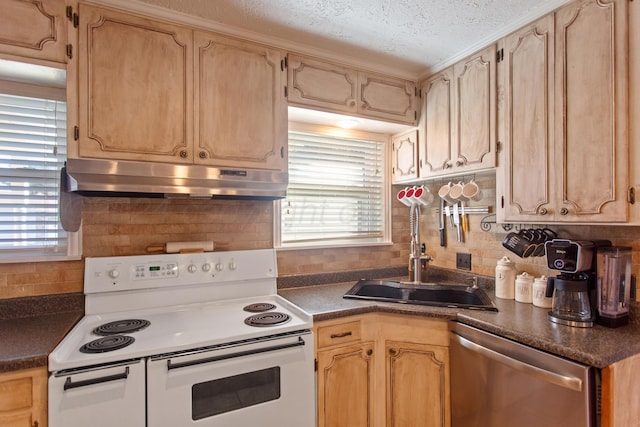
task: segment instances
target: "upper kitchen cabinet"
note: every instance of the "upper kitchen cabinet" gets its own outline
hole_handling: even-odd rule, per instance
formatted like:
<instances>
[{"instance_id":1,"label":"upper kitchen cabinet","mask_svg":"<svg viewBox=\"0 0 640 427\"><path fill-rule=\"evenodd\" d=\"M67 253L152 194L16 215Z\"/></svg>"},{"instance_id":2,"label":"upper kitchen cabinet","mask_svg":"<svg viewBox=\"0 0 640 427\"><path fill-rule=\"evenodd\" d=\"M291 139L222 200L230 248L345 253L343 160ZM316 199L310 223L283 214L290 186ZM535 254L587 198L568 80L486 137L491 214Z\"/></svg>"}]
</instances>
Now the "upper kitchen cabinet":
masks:
<instances>
[{"instance_id":1,"label":"upper kitchen cabinet","mask_svg":"<svg viewBox=\"0 0 640 427\"><path fill-rule=\"evenodd\" d=\"M369 118L409 124L415 124L417 112L417 100L415 83L407 80L371 73L342 66L325 61L293 54L288 54L288 102L292 105L342 114L349 114Z\"/></svg>"},{"instance_id":2,"label":"upper kitchen cabinet","mask_svg":"<svg viewBox=\"0 0 640 427\"><path fill-rule=\"evenodd\" d=\"M551 194L554 170L552 161L554 132L554 16L549 15L505 38L501 50L504 54L504 61L500 66L501 85L504 91L504 105L501 111L501 123L503 127L504 143L502 153L504 160L503 171L506 178L503 183L504 193L504 209L497 208L503 215L505 220L522 221L526 220L539 221L542 213L547 212L551 204Z\"/></svg>"},{"instance_id":3,"label":"upper kitchen cabinet","mask_svg":"<svg viewBox=\"0 0 640 427\"><path fill-rule=\"evenodd\" d=\"M404 133L392 136L392 176L394 184L413 180L417 178L418 174L418 166L417 162L418 154L418 130L412 130Z\"/></svg>"},{"instance_id":4,"label":"upper kitchen cabinet","mask_svg":"<svg viewBox=\"0 0 640 427\"><path fill-rule=\"evenodd\" d=\"M79 43L79 129L78 152L80 157L177 163L191 163L193 159L192 139L193 119L193 42L191 29L82 4L80 8Z\"/></svg>"},{"instance_id":5,"label":"upper kitchen cabinet","mask_svg":"<svg viewBox=\"0 0 640 427\"><path fill-rule=\"evenodd\" d=\"M422 143L420 149L420 177L424 178L473 172L496 167L496 46L492 45L430 78L422 84L422 107L419 127L422 135Z\"/></svg>"},{"instance_id":6,"label":"upper kitchen cabinet","mask_svg":"<svg viewBox=\"0 0 640 427\"><path fill-rule=\"evenodd\" d=\"M517 222L625 222L628 217L628 135L627 0L582 0L571 4L504 39L504 63L499 67L505 96L505 107L501 118L505 132L505 167L503 179L497 186L504 192L498 201L498 220Z\"/></svg>"},{"instance_id":7,"label":"upper kitchen cabinet","mask_svg":"<svg viewBox=\"0 0 640 427\"><path fill-rule=\"evenodd\" d=\"M453 166L452 160L452 118L455 114L453 107L453 87L454 83L452 66L432 77L421 85L421 90L423 101L420 123L420 131L422 142L419 147L420 171L421 176L438 175L444 173Z\"/></svg>"},{"instance_id":8,"label":"upper kitchen cabinet","mask_svg":"<svg viewBox=\"0 0 640 427\"><path fill-rule=\"evenodd\" d=\"M331 63L301 56L288 54L288 103L296 105L339 113L356 114L358 110L357 105L357 71Z\"/></svg>"},{"instance_id":9,"label":"upper kitchen cabinet","mask_svg":"<svg viewBox=\"0 0 640 427\"><path fill-rule=\"evenodd\" d=\"M2 0L2 13L0 17L0 53L23 58L28 58L63 63L67 62L67 33L66 0Z\"/></svg>"},{"instance_id":10,"label":"upper kitchen cabinet","mask_svg":"<svg viewBox=\"0 0 640 427\"><path fill-rule=\"evenodd\" d=\"M207 165L242 167L277 170L287 170L287 105L284 91L285 76L282 52L262 46L203 32L196 31L194 35L195 55L195 145L196 149L195 162Z\"/></svg>"}]
</instances>

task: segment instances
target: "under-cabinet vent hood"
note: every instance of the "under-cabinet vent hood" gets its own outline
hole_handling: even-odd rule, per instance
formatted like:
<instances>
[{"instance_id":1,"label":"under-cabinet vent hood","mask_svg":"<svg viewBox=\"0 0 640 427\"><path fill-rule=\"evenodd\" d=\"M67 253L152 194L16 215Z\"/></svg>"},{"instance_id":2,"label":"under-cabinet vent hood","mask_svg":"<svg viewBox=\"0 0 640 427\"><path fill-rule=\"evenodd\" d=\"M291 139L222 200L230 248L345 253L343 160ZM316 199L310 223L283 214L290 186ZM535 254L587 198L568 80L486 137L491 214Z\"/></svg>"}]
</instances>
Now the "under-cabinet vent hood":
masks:
<instances>
[{"instance_id":1,"label":"under-cabinet vent hood","mask_svg":"<svg viewBox=\"0 0 640 427\"><path fill-rule=\"evenodd\" d=\"M161 163L91 159L68 159L66 165L66 181L63 191L73 192L88 196L166 197L226 198L278 199L285 197L288 181L288 173L279 171L213 167L197 165L180 165Z\"/></svg>"}]
</instances>

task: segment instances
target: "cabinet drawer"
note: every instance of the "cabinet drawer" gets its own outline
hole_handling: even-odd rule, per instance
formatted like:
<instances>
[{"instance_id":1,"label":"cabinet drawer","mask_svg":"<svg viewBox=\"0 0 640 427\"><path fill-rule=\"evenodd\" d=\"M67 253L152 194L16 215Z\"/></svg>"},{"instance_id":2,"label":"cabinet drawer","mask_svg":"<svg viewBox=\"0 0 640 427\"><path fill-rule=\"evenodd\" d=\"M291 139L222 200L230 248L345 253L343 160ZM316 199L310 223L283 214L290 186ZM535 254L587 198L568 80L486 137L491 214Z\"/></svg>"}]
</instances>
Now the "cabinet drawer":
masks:
<instances>
[{"instance_id":1,"label":"cabinet drawer","mask_svg":"<svg viewBox=\"0 0 640 427\"><path fill-rule=\"evenodd\" d=\"M318 341L318 347L321 348L346 343L359 341L361 338L361 326L360 321L353 321L334 325L324 326L320 326L317 331Z\"/></svg>"}]
</instances>

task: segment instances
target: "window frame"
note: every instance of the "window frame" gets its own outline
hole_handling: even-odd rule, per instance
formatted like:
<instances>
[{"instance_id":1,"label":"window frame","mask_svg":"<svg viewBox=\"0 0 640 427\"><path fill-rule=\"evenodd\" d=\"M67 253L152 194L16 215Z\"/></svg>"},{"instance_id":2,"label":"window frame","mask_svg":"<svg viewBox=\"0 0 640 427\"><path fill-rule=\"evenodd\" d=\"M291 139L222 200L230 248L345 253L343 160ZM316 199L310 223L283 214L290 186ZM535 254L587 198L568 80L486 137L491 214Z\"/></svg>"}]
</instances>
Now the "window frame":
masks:
<instances>
[{"instance_id":1,"label":"window frame","mask_svg":"<svg viewBox=\"0 0 640 427\"><path fill-rule=\"evenodd\" d=\"M82 258L82 234L80 229L76 232L65 231L67 234L67 243L66 250L58 254L54 251L40 250L32 248L0 250L0 264L35 262L48 262L78 260ZM40 84L36 82L23 82L13 81L5 79L0 76L0 93L9 95L53 100L65 102L67 107L67 123L69 123L69 102L66 89L47 85L46 83ZM67 153L69 148L69 131L67 128L67 137L66 141Z\"/></svg>"},{"instance_id":2,"label":"window frame","mask_svg":"<svg viewBox=\"0 0 640 427\"><path fill-rule=\"evenodd\" d=\"M281 232L282 228L282 220L281 215L283 199L274 201L274 248L281 251L308 249L317 249L359 247L386 246L393 244L392 240L391 179L391 135L352 129L342 129L338 127L296 122L289 122L287 137L290 132L301 132L320 136L355 139L382 142L384 147L383 151L384 157L383 162L382 191L382 214L384 223L382 240L376 242L354 239L348 242L328 241L324 243L315 242L306 244L304 243L283 245Z\"/></svg>"}]
</instances>

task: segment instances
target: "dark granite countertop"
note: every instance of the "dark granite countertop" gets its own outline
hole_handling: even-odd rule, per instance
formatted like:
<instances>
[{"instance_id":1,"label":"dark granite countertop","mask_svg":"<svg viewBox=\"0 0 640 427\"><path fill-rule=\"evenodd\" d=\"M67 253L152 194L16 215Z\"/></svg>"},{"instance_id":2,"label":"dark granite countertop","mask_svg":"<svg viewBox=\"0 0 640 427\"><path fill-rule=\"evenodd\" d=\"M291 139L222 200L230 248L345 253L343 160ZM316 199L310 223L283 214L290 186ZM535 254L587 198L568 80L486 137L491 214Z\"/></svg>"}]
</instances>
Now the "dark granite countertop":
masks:
<instances>
[{"instance_id":1,"label":"dark granite countertop","mask_svg":"<svg viewBox=\"0 0 640 427\"><path fill-rule=\"evenodd\" d=\"M577 328L556 324L549 321L547 314L549 310L511 300L495 299L492 289L486 289L499 311L498 312L434 307L414 305L343 299L342 295L354 285L354 281L339 283L278 289L279 294L311 314L318 321L371 312L381 312L433 317L465 323L512 340L582 363L599 368L604 367L640 352L640 325L636 323L613 329L597 325L592 328Z\"/></svg>"},{"instance_id":2,"label":"dark granite countertop","mask_svg":"<svg viewBox=\"0 0 640 427\"><path fill-rule=\"evenodd\" d=\"M47 366L48 355L83 315L83 294L62 294L56 295L0 300L0 372L5 372L42 366Z\"/></svg>"}]
</instances>

